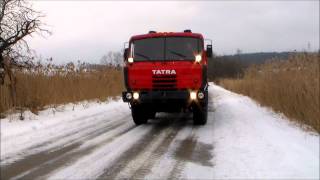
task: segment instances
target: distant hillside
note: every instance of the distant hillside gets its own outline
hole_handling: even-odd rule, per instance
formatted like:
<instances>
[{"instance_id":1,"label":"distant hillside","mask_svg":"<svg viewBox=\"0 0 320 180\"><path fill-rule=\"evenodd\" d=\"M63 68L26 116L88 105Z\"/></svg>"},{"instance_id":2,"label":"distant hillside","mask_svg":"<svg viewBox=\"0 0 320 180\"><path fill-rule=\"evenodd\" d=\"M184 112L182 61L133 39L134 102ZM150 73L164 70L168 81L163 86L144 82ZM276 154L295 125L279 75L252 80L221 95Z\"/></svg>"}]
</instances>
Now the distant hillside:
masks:
<instances>
[{"instance_id":1,"label":"distant hillside","mask_svg":"<svg viewBox=\"0 0 320 180\"><path fill-rule=\"evenodd\" d=\"M241 61L243 63L247 65L254 64L259 64L263 63L267 60L269 60L273 58L288 59L289 54L293 54L297 52L260 52L258 53L247 53L232 55L216 56L215 58L218 60L229 60L233 61L233 60L237 61Z\"/></svg>"},{"instance_id":2,"label":"distant hillside","mask_svg":"<svg viewBox=\"0 0 320 180\"><path fill-rule=\"evenodd\" d=\"M267 61L275 58L280 59L288 59L289 56L294 54L298 52L261 52L259 53L247 53L232 55L214 56L209 62L208 71L208 75L209 79L213 80L221 78L241 78L243 75L244 69L253 64L261 64Z\"/></svg>"}]
</instances>

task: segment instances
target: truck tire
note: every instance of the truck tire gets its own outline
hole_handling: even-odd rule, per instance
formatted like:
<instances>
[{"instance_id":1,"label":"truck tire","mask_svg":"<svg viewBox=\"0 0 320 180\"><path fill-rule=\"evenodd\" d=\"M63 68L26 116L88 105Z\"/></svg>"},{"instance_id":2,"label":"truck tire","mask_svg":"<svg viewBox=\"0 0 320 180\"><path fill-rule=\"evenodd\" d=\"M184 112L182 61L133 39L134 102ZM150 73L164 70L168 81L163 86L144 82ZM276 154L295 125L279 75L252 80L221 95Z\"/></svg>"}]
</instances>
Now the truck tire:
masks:
<instances>
[{"instance_id":1,"label":"truck tire","mask_svg":"<svg viewBox=\"0 0 320 180\"><path fill-rule=\"evenodd\" d=\"M193 109L193 121L194 125L205 125L207 122L208 106L208 93L206 90L205 96L206 98L204 102L200 104L194 106Z\"/></svg>"},{"instance_id":2,"label":"truck tire","mask_svg":"<svg viewBox=\"0 0 320 180\"><path fill-rule=\"evenodd\" d=\"M131 107L131 111L133 120L136 125L146 124L148 120L148 116L146 112L144 110L143 112L143 107L140 105L135 105Z\"/></svg>"},{"instance_id":3,"label":"truck tire","mask_svg":"<svg viewBox=\"0 0 320 180\"><path fill-rule=\"evenodd\" d=\"M154 119L156 116L156 112L155 111L151 111L149 115L149 117L150 119Z\"/></svg>"},{"instance_id":4,"label":"truck tire","mask_svg":"<svg viewBox=\"0 0 320 180\"><path fill-rule=\"evenodd\" d=\"M193 121L194 125L205 125L207 121L207 106L201 106L203 107L199 107L193 108Z\"/></svg>"}]
</instances>

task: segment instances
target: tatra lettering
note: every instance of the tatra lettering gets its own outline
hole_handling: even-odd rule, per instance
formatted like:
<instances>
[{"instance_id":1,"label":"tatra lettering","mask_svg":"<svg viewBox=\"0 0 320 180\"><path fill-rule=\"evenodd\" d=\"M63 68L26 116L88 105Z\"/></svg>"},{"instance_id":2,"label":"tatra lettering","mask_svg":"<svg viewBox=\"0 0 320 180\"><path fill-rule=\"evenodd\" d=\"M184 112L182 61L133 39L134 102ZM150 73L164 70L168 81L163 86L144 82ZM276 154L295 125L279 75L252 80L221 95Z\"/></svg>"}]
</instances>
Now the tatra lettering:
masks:
<instances>
[{"instance_id":1,"label":"tatra lettering","mask_svg":"<svg viewBox=\"0 0 320 180\"><path fill-rule=\"evenodd\" d=\"M174 70L170 70L160 69L162 70L159 69L157 70L152 70L152 73L155 75L175 75L176 73L176 71Z\"/></svg>"}]
</instances>

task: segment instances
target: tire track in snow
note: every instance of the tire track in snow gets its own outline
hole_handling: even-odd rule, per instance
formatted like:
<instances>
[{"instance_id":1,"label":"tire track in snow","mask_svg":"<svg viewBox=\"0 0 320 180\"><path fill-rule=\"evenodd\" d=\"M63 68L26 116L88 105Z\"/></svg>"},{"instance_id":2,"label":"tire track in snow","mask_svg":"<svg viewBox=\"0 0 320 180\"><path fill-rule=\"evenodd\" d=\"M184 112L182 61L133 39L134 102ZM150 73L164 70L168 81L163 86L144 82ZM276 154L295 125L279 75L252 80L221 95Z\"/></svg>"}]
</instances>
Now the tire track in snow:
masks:
<instances>
[{"instance_id":1,"label":"tire track in snow","mask_svg":"<svg viewBox=\"0 0 320 180\"><path fill-rule=\"evenodd\" d=\"M105 134L98 137L102 139L102 141L95 142L94 144L89 143L85 143L83 148L83 144L78 144L77 148L74 149L66 153L62 154L58 157L49 161L46 162L32 169L21 175L17 176L18 179L44 179L45 176L63 167L68 164L71 164L81 157L91 153L96 149L102 146L112 142L114 140L119 136L128 132L134 128L136 127L133 124L129 126L125 126L125 124L124 125L122 125L126 127L122 127L122 126L105 133ZM132 123L127 122L126 124L130 124ZM85 145L88 144L90 145Z\"/></svg>"},{"instance_id":2,"label":"tire track in snow","mask_svg":"<svg viewBox=\"0 0 320 180\"><path fill-rule=\"evenodd\" d=\"M116 163L105 169L103 174L99 178L106 179L104 178L112 179L135 178L142 178L150 172L150 168L152 168L153 163L159 160L166 150L169 145L181 128L187 123L187 119L184 117L177 118L167 117L163 117L156 121L152 121L148 124L154 125L153 129L149 132L147 136L143 137L121 156L117 159Z\"/></svg>"},{"instance_id":3,"label":"tire track in snow","mask_svg":"<svg viewBox=\"0 0 320 180\"><path fill-rule=\"evenodd\" d=\"M194 129L192 129L191 133L186 139L182 140L179 146L173 154L174 159L176 159L176 162L171 172L170 171L169 179L182 179L184 178L181 173L185 168L186 163L193 163L198 164L202 166L212 167L214 165L209 161L211 160L213 156L211 153L213 146L208 144L206 144L199 142L195 136L195 134L196 134Z\"/></svg>"},{"instance_id":4,"label":"tire track in snow","mask_svg":"<svg viewBox=\"0 0 320 180\"><path fill-rule=\"evenodd\" d=\"M173 125L172 130L162 141L158 147L152 152L151 161L150 158L135 172L132 177L134 178L138 178L145 177L146 175L151 173L151 168L160 161L169 149L169 148L171 144L175 139L178 133L180 133L180 130L184 128L188 123L188 117L182 117L182 119L177 122L177 123Z\"/></svg>"},{"instance_id":5,"label":"tire track in snow","mask_svg":"<svg viewBox=\"0 0 320 180\"><path fill-rule=\"evenodd\" d=\"M96 128L90 128L86 130L85 127L78 130L78 132L70 133L72 139L66 137L69 136L63 136L62 140L67 143L63 144L55 143L60 145L59 147L53 148L44 149L38 152L33 151L33 152L28 149L27 150L30 154L21 159L10 164L2 165L0 166L2 171L1 178L8 179L30 170L39 166L48 161L53 160L81 146L83 143L85 141L101 135L113 129L115 129L127 122L128 115L123 118L105 122L104 124L100 125L95 124L91 126ZM49 142L45 143L45 145L55 141L53 139ZM88 151L95 146L91 146L93 147L88 147L87 151ZM84 130L86 131L82 132ZM69 158L72 159L72 157Z\"/></svg>"},{"instance_id":6,"label":"tire track in snow","mask_svg":"<svg viewBox=\"0 0 320 180\"><path fill-rule=\"evenodd\" d=\"M144 125L146 126L141 126L135 127L129 131L124 133L116 138L111 142L96 149L93 152L81 157L71 164L69 164L63 168L59 169L59 170L47 175L45 178L52 179L89 179L96 178L103 174L104 170L115 164L121 155L133 146L137 142L144 137L148 135L148 133L152 130L152 126L148 125Z\"/></svg>"},{"instance_id":7,"label":"tire track in snow","mask_svg":"<svg viewBox=\"0 0 320 180\"><path fill-rule=\"evenodd\" d=\"M193 164L197 164L198 167L203 167L209 169L213 167L211 160L213 158L212 151L213 147L212 144L207 144L203 143L201 138L205 138L208 137L208 134L204 134L200 133L206 127L202 126L195 126L191 124L190 126L186 126L178 133L169 147L167 147L164 154L158 162L154 163L152 168L150 172L143 178L150 179L184 179L188 177L185 173L186 165ZM210 137L211 132L209 136Z\"/></svg>"},{"instance_id":8,"label":"tire track in snow","mask_svg":"<svg viewBox=\"0 0 320 180\"><path fill-rule=\"evenodd\" d=\"M70 124L70 126L62 125L66 127L65 129L69 128L71 129L65 130L57 128L58 132L63 132L63 134L57 133L54 135L49 137L44 140L39 140L42 138L41 133L34 137L29 137L23 140L18 142L18 144L11 144L10 143L11 147L7 147L9 146L6 142L2 142L6 148L13 149L13 151L8 152L2 151L1 161L1 165L9 164L24 157L35 153L39 153L38 150L42 148L48 146L42 150L46 150L54 148L54 147L63 144L65 144L71 139L67 139L77 136L82 133L90 132L92 129L96 129L97 123L103 123L103 125L107 124L111 124L116 120L107 121L103 118L96 120L97 118L105 116L105 114L98 114L95 116L87 116L75 118L80 121L75 124ZM23 147L16 149L11 148L19 145L20 144L25 144L30 143L30 138L34 142L29 145L24 145ZM51 127L47 128L49 129L44 129L43 132L50 131ZM93 120L88 123L83 123L83 121L88 121L91 119ZM62 143L60 144L58 143L62 141ZM43 135L46 136L45 132ZM12 142L15 143L17 142Z\"/></svg>"},{"instance_id":9,"label":"tire track in snow","mask_svg":"<svg viewBox=\"0 0 320 180\"><path fill-rule=\"evenodd\" d=\"M186 163L186 159L191 156L192 156L192 152L194 148L195 144L195 142L193 139L193 134L192 136L193 131L193 127L188 137L181 141L180 144L173 154L173 156L176 160L174 167L170 172L169 174L169 178L172 179L181 179L180 175L185 163Z\"/></svg>"}]
</instances>

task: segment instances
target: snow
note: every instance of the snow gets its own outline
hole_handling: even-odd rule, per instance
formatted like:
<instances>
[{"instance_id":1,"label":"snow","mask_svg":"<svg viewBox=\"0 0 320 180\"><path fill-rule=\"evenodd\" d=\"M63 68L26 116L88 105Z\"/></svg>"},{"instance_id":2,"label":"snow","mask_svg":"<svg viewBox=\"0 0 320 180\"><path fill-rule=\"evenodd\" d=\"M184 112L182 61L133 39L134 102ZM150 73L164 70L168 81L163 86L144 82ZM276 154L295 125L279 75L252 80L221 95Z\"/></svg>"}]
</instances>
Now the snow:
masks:
<instances>
[{"instance_id":1,"label":"snow","mask_svg":"<svg viewBox=\"0 0 320 180\"><path fill-rule=\"evenodd\" d=\"M215 178L240 178L244 179L251 178L258 179L265 178L272 179L276 178L285 179L296 179L319 178L319 137L316 133L303 131L288 120L266 108L261 107L249 98L235 94L213 85L210 94L214 101L214 106L215 112L213 113L214 125L213 131L214 147L213 155L215 155L214 162L215 166L214 175Z\"/></svg>"},{"instance_id":2,"label":"snow","mask_svg":"<svg viewBox=\"0 0 320 180\"><path fill-rule=\"evenodd\" d=\"M61 106L56 109L51 108L41 112L37 115L27 112L25 114L26 118L22 121L17 119L19 115L15 114L1 120L1 164L11 163L28 155L34 154L45 149L48 150L53 147L57 147L80 137L89 130L90 125L95 124L103 123L105 119L106 114L112 116L118 116L120 110L127 106L118 100L116 101L110 101L102 103L92 102L83 102L79 104L68 104L64 106ZM34 148L49 141L52 140L52 144L44 147ZM70 134L72 135L62 139L55 140L55 138L63 137L64 134ZM22 152L27 149L32 149L32 151ZM75 133L83 128L85 129L79 133Z\"/></svg>"},{"instance_id":3,"label":"snow","mask_svg":"<svg viewBox=\"0 0 320 180\"><path fill-rule=\"evenodd\" d=\"M124 136L117 139L111 144L106 145L101 147L93 153L86 156L82 158L71 166L65 168L50 176L49 179L87 179L96 178L102 173L104 169L113 164L121 154L122 154L128 149L136 142L142 137L147 134L150 128L144 128L140 127L129 132ZM95 168L86 168L88 165L90 162L90 166Z\"/></svg>"},{"instance_id":4,"label":"snow","mask_svg":"<svg viewBox=\"0 0 320 180\"><path fill-rule=\"evenodd\" d=\"M81 145L72 151L84 150L89 147L95 147L93 151L84 155L47 175L48 179L81 178L96 178L105 173L105 170L113 166L135 145L148 136L152 136L152 141L146 145L141 153L137 153L135 157L127 163L120 173L115 177L120 178L129 178L138 171L148 166L149 170L142 176L146 179L164 179L171 178L194 179L276 179L319 179L319 133L305 130L289 120L284 116L260 105L248 97L233 93L211 83L209 89L209 104L208 123L204 126L193 126L190 121L177 128L169 126L159 131L157 135L151 134L157 122L153 122L146 125L135 127L131 119L129 107L120 100L111 100L103 103L91 102L64 105L57 108L50 108L35 115L30 112L25 112L25 121L17 120L18 114L12 115L5 119L1 119L1 165L9 165L14 162L42 151L52 151L81 140ZM183 142L191 143L190 157L185 158L177 157L177 153L187 147ZM91 132L103 131L100 135L88 138ZM169 118L174 117L167 114L160 114L161 117ZM29 170L22 175L30 173L37 168ZM160 151L161 146L165 148L164 152Z\"/></svg>"}]
</instances>

